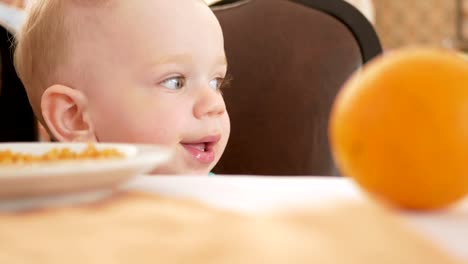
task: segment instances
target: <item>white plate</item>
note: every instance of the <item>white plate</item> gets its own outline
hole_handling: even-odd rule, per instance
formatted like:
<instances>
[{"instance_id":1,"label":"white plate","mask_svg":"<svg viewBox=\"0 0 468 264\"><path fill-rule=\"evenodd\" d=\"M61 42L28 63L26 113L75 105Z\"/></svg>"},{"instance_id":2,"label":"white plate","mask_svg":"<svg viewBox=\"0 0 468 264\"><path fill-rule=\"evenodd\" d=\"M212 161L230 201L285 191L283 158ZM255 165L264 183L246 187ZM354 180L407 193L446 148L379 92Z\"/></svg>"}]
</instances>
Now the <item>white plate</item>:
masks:
<instances>
[{"instance_id":1,"label":"white plate","mask_svg":"<svg viewBox=\"0 0 468 264\"><path fill-rule=\"evenodd\" d=\"M23 165L0 165L0 200L21 199L42 196L48 196L95 191L110 190L133 177L142 174L148 173L169 159L171 153L166 149L161 147L148 145L114 144L96 143L95 147L99 150L105 148L113 148L124 154L126 158L118 159L84 160L64 161ZM0 143L0 151L8 150L36 155L40 155L53 148L68 148L75 152L83 150L87 145L86 143Z\"/></svg>"}]
</instances>

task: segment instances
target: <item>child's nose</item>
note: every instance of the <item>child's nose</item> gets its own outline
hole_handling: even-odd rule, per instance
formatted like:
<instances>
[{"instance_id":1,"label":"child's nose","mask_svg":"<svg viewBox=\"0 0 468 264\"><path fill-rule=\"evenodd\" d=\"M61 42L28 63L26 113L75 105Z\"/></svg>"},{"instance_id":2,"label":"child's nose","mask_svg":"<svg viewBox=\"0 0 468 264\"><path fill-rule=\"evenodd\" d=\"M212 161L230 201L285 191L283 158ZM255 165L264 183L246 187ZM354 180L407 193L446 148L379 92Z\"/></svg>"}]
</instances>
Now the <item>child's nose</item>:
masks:
<instances>
[{"instance_id":1,"label":"child's nose","mask_svg":"<svg viewBox=\"0 0 468 264\"><path fill-rule=\"evenodd\" d=\"M225 113L226 109L224 101L222 97L219 92L211 89L200 89L198 96L198 99L195 104L194 109L194 115L197 119L201 119L207 117L212 117L219 116Z\"/></svg>"}]
</instances>

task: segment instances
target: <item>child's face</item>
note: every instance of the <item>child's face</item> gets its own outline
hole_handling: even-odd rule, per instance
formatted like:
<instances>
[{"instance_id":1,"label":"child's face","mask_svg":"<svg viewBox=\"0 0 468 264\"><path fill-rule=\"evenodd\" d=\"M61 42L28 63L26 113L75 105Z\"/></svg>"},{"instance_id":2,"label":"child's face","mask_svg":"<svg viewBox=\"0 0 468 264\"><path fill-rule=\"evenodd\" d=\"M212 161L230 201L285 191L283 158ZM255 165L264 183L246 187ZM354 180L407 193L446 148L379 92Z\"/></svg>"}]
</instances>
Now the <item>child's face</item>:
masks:
<instances>
[{"instance_id":1,"label":"child's face","mask_svg":"<svg viewBox=\"0 0 468 264\"><path fill-rule=\"evenodd\" d=\"M137 0L135 1L120 1L120 7L111 14L104 14L105 29L98 42L85 44L85 53L92 55L94 60L95 79L92 86L84 88L89 101L89 111L97 140L109 142L128 142L157 144L169 147L174 151L174 157L171 163L155 172L164 173L207 174L214 166L221 156L227 143L230 131L229 119L221 93L218 89L226 73L227 67L224 50L222 31L215 17L202 0Z\"/></svg>"}]
</instances>

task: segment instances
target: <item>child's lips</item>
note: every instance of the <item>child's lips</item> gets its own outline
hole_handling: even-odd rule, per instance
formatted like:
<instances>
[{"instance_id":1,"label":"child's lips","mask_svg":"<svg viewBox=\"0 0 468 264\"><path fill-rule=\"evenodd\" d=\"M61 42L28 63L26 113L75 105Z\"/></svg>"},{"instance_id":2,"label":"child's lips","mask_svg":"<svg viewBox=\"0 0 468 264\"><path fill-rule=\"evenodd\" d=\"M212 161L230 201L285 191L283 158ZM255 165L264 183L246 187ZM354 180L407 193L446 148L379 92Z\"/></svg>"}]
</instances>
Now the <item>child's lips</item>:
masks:
<instances>
[{"instance_id":1,"label":"child's lips","mask_svg":"<svg viewBox=\"0 0 468 264\"><path fill-rule=\"evenodd\" d=\"M215 156L214 147L220 139L220 135L215 135L206 137L193 141L181 142L181 144L194 158L202 163L209 164L215 160Z\"/></svg>"}]
</instances>

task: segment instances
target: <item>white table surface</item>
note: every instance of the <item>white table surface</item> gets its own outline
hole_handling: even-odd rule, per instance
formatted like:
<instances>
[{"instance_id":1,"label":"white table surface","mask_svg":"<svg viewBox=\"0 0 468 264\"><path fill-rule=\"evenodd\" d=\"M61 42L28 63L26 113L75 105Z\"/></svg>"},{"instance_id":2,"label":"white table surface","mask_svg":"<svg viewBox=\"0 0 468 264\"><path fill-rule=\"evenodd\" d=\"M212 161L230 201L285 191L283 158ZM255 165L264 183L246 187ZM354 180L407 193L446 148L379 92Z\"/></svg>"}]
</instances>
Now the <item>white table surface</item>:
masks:
<instances>
[{"instance_id":1,"label":"white table surface","mask_svg":"<svg viewBox=\"0 0 468 264\"><path fill-rule=\"evenodd\" d=\"M307 206L322 206L330 202L346 200L357 201L368 199L353 182L346 178L324 177L264 177L242 176L226 176L219 175L212 177L188 176L142 176L133 180L123 188L144 191L167 196L185 198L192 198L220 208L244 212L255 212L267 210L284 209ZM429 213L400 212L414 229L454 255L468 261L468 198L447 210Z\"/></svg>"}]
</instances>

